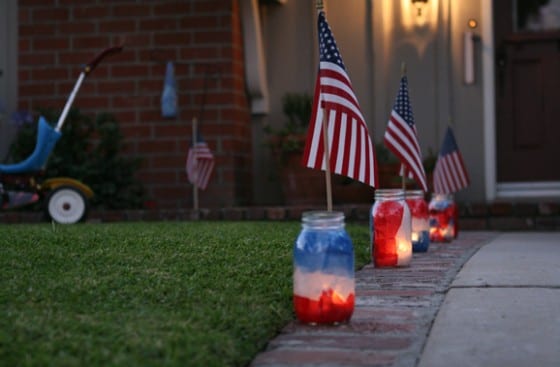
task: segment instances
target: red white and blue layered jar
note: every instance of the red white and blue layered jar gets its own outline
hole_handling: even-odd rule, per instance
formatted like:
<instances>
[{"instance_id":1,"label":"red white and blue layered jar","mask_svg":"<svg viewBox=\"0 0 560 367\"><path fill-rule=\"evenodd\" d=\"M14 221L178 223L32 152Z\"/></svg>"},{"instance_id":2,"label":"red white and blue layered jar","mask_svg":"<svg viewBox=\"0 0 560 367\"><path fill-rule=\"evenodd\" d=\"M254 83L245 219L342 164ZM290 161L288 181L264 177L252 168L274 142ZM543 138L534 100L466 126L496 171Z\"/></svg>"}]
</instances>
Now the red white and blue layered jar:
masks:
<instances>
[{"instance_id":1,"label":"red white and blue layered jar","mask_svg":"<svg viewBox=\"0 0 560 367\"><path fill-rule=\"evenodd\" d=\"M411 229L411 218L410 211L405 200L404 190L396 189L378 189L375 193L375 201L371 211L371 224L372 228L371 233L373 263L375 267L390 267L409 266L412 256Z\"/></svg>"},{"instance_id":2,"label":"red white and blue layered jar","mask_svg":"<svg viewBox=\"0 0 560 367\"><path fill-rule=\"evenodd\" d=\"M340 212L313 211L302 213L302 229L295 242L293 256L294 271L293 276L293 300L296 316L300 322L313 324L335 324L349 321L353 313L355 301L354 252L351 240L344 227L344 214Z\"/></svg>"},{"instance_id":3,"label":"red white and blue layered jar","mask_svg":"<svg viewBox=\"0 0 560 367\"><path fill-rule=\"evenodd\" d=\"M451 195L447 194L433 194L429 204L430 232L430 240L433 242L451 242L457 235L457 207Z\"/></svg>"},{"instance_id":4,"label":"red white and blue layered jar","mask_svg":"<svg viewBox=\"0 0 560 367\"><path fill-rule=\"evenodd\" d=\"M424 192L421 190L407 190L405 193L406 201L411 213L411 237L413 252L426 252L428 249L430 241L429 236L429 213L428 204L424 197Z\"/></svg>"}]
</instances>

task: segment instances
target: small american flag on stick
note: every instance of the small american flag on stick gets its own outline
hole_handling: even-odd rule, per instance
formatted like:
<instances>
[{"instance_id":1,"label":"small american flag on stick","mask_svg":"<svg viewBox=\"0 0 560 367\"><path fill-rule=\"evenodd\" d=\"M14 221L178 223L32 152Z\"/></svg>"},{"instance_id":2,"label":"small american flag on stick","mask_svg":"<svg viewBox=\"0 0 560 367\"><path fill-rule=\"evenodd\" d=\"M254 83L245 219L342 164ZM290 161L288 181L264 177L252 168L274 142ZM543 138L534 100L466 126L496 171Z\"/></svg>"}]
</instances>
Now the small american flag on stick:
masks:
<instances>
[{"instance_id":1,"label":"small american flag on stick","mask_svg":"<svg viewBox=\"0 0 560 367\"><path fill-rule=\"evenodd\" d=\"M443 141L434 170L433 178L434 184L434 192L438 194L448 194L456 192L469 185L470 180L460 152L453 134L452 130L449 126L448 128Z\"/></svg>"},{"instance_id":2,"label":"small american flag on stick","mask_svg":"<svg viewBox=\"0 0 560 367\"><path fill-rule=\"evenodd\" d=\"M384 143L399 159L404 169L400 170L412 176L424 191L428 191L426 175L423 165L420 147L418 142L416 129L408 92L408 84L406 75L403 75L401 79L398 94L393 108L390 117L384 137Z\"/></svg>"},{"instance_id":3,"label":"small american flag on stick","mask_svg":"<svg viewBox=\"0 0 560 367\"><path fill-rule=\"evenodd\" d=\"M188 152L186 164L186 170L189 181L198 188L204 190L207 186L215 164L213 155L209 147L200 134L197 134L197 139L190 148Z\"/></svg>"},{"instance_id":4,"label":"small american flag on stick","mask_svg":"<svg viewBox=\"0 0 560 367\"><path fill-rule=\"evenodd\" d=\"M323 138L323 118L327 126L327 143L330 171L349 177L375 187L377 180L374 147L370 138L369 132L337 46L323 11L320 9L318 16L318 27L320 54L320 63L315 88L312 115L307 135L302 165L315 169L326 170L325 153L325 142Z\"/></svg>"}]
</instances>

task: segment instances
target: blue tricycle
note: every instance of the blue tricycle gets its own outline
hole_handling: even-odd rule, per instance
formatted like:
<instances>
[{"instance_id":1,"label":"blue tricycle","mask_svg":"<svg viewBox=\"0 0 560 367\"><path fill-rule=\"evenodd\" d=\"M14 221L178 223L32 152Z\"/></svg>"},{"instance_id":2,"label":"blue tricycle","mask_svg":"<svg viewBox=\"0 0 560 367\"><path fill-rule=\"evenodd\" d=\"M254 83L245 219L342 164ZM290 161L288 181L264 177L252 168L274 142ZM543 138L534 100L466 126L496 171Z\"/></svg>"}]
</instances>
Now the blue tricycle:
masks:
<instances>
[{"instance_id":1,"label":"blue tricycle","mask_svg":"<svg viewBox=\"0 0 560 367\"><path fill-rule=\"evenodd\" d=\"M61 136L61 130L70 108L83 81L106 56L122 51L123 46L116 46L104 50L83 68L54 129L41 115L38 122L36 143L33 153L26 159L16 164L0 164L0 209L5 210L32 204L41 201L43 202L46 215L55 222L67 224L75 223L85 220L89 206L89 201L94 194L90 187L75 179L67 177L60 177L44 179L44 169L50 154Z\"/></svg>"}]
</instances>

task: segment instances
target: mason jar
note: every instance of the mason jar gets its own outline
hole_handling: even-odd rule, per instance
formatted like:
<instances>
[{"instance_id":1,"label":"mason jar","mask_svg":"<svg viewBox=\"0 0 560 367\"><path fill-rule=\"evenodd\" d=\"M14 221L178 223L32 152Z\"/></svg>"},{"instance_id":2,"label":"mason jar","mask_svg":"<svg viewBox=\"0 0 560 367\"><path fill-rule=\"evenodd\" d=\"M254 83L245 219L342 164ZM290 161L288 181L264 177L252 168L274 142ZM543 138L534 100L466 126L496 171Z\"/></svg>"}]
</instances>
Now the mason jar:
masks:
<instances>
[{"instance_id":1,"label":"mason jar","mask_svg":"<svg viewBox=\"0 0 560 367\"><path fill-rule=\"evenodd\" d=\"M411 239L413 252L426 252L428 249L430 241L429 236L429 213L428 204L424 197L424 192L421 190L406 190L405 195L407 204L411 213Z\"/></svg>"},{"instance_id":2,"label":"mason jar","mask_svg":"<svg viewBox=\"0 0 560 367\"><path fill-rule=\"evenodd\" d=\"M386 267L409 266L412 256L411 229L411 217L410 212L405 200L404 190L398 189L378 189L375 193L375 200L371 210L371 223L372 259L375 267Z\"/></svg>"},{"instance_id":3,"label":"mason jar","mask_svg":"<svg viewBox=\"0 0 560 367\"><path fill-rule=\"evenodd\" d=\"M329 324L340 323L349 321L353 313L355 300L354 253L352 242L345 229L344 214L340 212L312 211L302 213L302 228L295 242L293 254L294 271L293 276L293 300L296 317L303 323L318 324Z\"/></svg>"},{"instance_id":4,"label":"mason jar","mask_svg":"<svg viewBox=\"0 0 560 367\"><path fill-rule=\"evenodd\" d=\"M429 206L430 241L435 242L451 242L456 236L457 207L451 194L436 194L434 193L430 201Z\"/></svg>"}]
</instances>

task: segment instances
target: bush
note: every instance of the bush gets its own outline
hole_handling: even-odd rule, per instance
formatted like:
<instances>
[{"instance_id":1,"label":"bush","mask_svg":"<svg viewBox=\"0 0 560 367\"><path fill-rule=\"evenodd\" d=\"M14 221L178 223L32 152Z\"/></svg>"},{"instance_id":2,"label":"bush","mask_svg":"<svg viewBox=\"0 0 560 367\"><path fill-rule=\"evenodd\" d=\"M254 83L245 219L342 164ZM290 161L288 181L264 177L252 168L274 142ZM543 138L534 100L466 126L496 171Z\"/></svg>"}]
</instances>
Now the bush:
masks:
<instances>
[{"instance_id":1,"label":"bush","mask_svg":"<svg viewBox=\"0 0 560 367\"><path fill-rule=\"evenodd\" d=\"M90 200L93 207L109 209L140 208L144 201L144 190L142 185L135 177L135 172L139 168L141 161L136 158L122 157L123 137L118 123L113 115L106 113L101 113L96 116L95 121L77 109L71 109L62 130L62 137L57 143L48 161L45 173L45 178L66 176L79 180L90 186L96 195ZM16 137L10 148L10 155L13 162L19 162L29 156L35 147L37 128L37 122L21 124ZM43 109L38 112L52 124L58 120L58 112Z\"/></svg>"}]
</instances>

